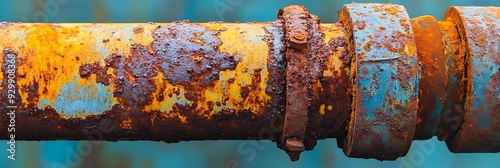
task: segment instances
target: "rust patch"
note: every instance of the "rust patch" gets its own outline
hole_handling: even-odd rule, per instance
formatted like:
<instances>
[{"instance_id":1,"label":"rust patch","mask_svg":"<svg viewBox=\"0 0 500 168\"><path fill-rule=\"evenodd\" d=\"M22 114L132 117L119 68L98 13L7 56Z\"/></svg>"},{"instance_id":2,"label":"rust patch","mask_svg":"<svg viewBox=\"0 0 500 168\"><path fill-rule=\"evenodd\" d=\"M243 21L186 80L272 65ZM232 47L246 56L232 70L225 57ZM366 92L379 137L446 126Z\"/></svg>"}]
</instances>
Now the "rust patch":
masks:
<instances>
[{"instance_id":1,"label":"rust patch","mask_svg":"<svg viewBox=\"0 0 500 168\"><path fill-rule=\"evenodd\" d=\"M207 86L212 85L215 80L218 80L219 72L225 70L234 70L239 61L233 56L220 52L218 49L222 42L217 38L218 32L209 30L202 26L186 21L176 22L171 25L158 28L154 33L155 40L151 45L153 49L163 61L160 65L161 69L171 84L194 85Z\"/></svg>"},{"instance_id":2,"label":"rust patch","mask_svg":"<svg viewBox=\"0 0 500 168\"><path fill-rule=\"evenodd\" d=\"M368 140L371 145L365 150L369 151L373 150L377 150L377 153L384 153L384 155L376 158L379 160L394 160L393 156L399 156L403 153L395 153L395 151L401 151L397 149L400 148L399 144L394 144L388 147L380 148L381 146L385 146L382 136L376 128L380 123L384 123L388 125L390 132L396 132L403 131L401 125L396 121L396 117L386 113L381 109L377 108L374 113L376 117L373 121L363 120L356 120L356 126L353 126L353 132L363 132L361 133L355 133L347 139L345 150L350 151L349 155L357 156L368 159L373 156L368 156L359 150L352 150L351 148L353 144L359 144L359 142L352 142L355 140L361 141ZM357 116L364 116L367 114L363 109L359 109L354 112ZM398 136L391 137L391 141L393 141L392 139L407 137L409 135L403 134L398 134ZM371 146L374 149L370 149ZM393 142L398 142L397 140Z\"/></svg>"},{"instance_id":3,"label":"rust patch","mask_svg":"<svg viewBox=\"0 0 500 168\"><path fill-rule=\"evenodd\" d=\"M139 34L144 32L144 28L142 27L135 27L133 30L134 34Z\"/></svg>"},{"instance_id":4,"label":"rust patch","mask_svg":"<svg viewBox=\"0 0 500 168\"><path fill-rule=\"evenodd\" d=\"M406 90L410 89L409 87L409 83L408 81L413 77L411 76L416 74L414 73L409 73L410 69L414 68L405 63L401 61L398 61L397 64L397 75L397 79L399 82L399 83L404 90Z\"/></svg>"},{"instance_id":5,"label":"rust patch","mask_svg":"<svg viewBox=\"0 0 500 168\"><path fill-rule=\"evenodd\" d=\"M411 19L414 34L418 57L421 69L421 75L418 83L419 93L418 118L415 133L415 139L428 139L435 135L433 131L437 128L437 123L441 115L441 111L437 111L437 105L444 106L445 91L448 78L446 70L446 61L443 43L435 42L428 42L431 41L441 41L443 40L438 22L434 17L428 16L425 16Z\"/></svg>"},{"instance_id":6,"label":"rust patch","mask_svg":"<svg viewBox=\"0 0 500 168\"><path fill-rule=\"evenodd\" d=\"M79 68L79 74L81 78L87 78L94 74L96 75L96 82L103 84L106 86L110 85L109 81L109 77L106 73L107 69L106 67L102 68L101 67L98 62L93 62L95 63L88 63L82 64Z\"/></svg>"},{"instance_id":7,"label":"rust patch","mask_svg":"<svg viewBox=\"0 0 500 168\"><path fill-rule=\"evenodd\" d=\"M106 66L114 69L113 72L115 76L114 83L115 89L114 94L122 104L128 107L142 107L151 103L152 98L152 93L157 89L153 79L158 73L155 65L160 64L156 56L148 51L147 47L135 44L133 44L131 48L131 55L127 58L123 55L117 54L113 54L106 58Z\"/></svg>"},{"instance_id":8,"label":"rust patch","mask_svg":"<svg viewBox=\"0 0 500 168\"><path fill-rule=\"evenodd\" d=\"M362 29L366 28L366 24L365 21L357 21L354 23L354 27L355 26L360 30L364 30Z\"/></svg>"},{"instance_id":9,"label":"rust patch","mask_svg":"<svg viewBox=\"0 0 500 168\"><path fill-rule=\"evenodd\" d=\"M240 96L244 99L246 99L248 96L250 92L251 91L249 87L242 87L241 89Z\"/></svg>"},{"instance_id":10,"label":"rust patch","mask_svg":"<svg viewBox=\"0 0 500 168\"><path fill-rule=\"evenodd\" d=\"M113 81L115 88L114 94L123 105L128 108L140 108L151 103L152 98L152 93L157 89L153 79L153 77L158 75L157 66L160 61L155 54L150 52L147 47L136 44L132 44L131 49L131 54L128 58L123 55L114 53L109 56L105 60L106 66L101 67L98 62L83 64L79 67L79 74L81 78L86 78L93 74L97 75L96 82L101 83L107 86L112 75L106 74L108 68L113 68L113 72L115 77L112 81Z\"/></svg>"}]
</instances>

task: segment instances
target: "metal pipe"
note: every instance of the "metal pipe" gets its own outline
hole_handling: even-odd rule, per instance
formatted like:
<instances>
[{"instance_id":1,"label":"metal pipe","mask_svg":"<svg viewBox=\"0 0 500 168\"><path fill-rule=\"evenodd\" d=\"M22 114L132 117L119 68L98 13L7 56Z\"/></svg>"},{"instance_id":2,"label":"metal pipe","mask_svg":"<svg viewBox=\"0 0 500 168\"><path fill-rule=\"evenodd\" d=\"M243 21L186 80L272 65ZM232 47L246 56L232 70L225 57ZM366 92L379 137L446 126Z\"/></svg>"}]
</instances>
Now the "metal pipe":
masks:
<instances>
[{"instance_id":1,"label":"metal pipe","mask_svg":"<svg viewBox=\"0 0 500 168\"><path fill-rule=\"evenodd\" d=\"M291 6L279 11L278 21L263 23L194 23L183 21L171 23L53 24L3 23L0 29L1 69L0 82L0 139L31 140L56 140L60 139L83 140L97 137L101 140L146 140L172 142L195 140L241 139L267 139L276 141L295 161L302 150L311 150L318 139L337 138L340 146L348 156L391 160L405 155L413 139L428 139L436 135L445 140L454 152L500 152L500 86L500 59L496 32L500 31L499 15L500 7L452 7L443 22L428 16L410 19L402 6L386 4L349 4L344 6L339 23L329 24L319 23L318 17L309 13L305 7ZM491 31L478 31L474 25L489 27ZM484 141L470 139L478 136L486 137Z\"/></svg>"}]
</instances>

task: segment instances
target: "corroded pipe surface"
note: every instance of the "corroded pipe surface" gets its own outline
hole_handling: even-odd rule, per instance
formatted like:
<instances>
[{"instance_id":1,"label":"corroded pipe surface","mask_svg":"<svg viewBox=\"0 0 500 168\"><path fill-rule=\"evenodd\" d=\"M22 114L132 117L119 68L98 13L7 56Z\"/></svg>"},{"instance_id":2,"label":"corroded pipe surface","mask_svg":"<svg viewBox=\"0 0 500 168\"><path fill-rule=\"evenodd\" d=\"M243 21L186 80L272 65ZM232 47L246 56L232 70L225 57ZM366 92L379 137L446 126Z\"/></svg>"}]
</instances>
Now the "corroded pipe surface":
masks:
<instances>
[{"instance_id":1,"label":"corroded pipe surface","mask_svg":"<svg viewBox=\"0 0 500 168\"><path fill-rule=\"evenodd\" d=\"M427 16L410 19L402 6L387 4L348 4L342 9L339 23L329 24L320 23L319 18L301 6L291 6L279 11L277 21L264 23L193 23L186 21L170 23L124 24L44 24L2 23L0 30L1 67L0 84L0 139L33 140L53 140L64 139L79 140L94 139L115 141L120 140L147 140L171 142L195 140L242 139L267 139L275 141L289 154L292 160L297 160L301 151L313 149L318 139L337 138L340 146L349 157L372 158L383 160L392 160L405 155L413 139L428 139L435 135L445 141L453 152L500 152L500 53L498 35L500 31L500 7L451 7L443 21Z\"/></svg>"}]
</instances>

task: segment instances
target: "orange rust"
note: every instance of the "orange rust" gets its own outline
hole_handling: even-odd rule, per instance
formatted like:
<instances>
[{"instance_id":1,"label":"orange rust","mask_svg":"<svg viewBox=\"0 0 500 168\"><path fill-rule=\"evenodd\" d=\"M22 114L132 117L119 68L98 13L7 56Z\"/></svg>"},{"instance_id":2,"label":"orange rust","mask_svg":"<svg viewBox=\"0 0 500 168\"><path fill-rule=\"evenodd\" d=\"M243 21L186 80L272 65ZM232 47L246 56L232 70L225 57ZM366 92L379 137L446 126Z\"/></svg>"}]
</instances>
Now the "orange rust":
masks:
<instances>
[{"instance_id":1,"label":"orange rust","mask_svg":"<svg viewBox=\"0 0 500 168\"><path fill-rule=\"evenodd\" d=\"M433 132L429 130L424 130L424 127L428 129L435 129L436 125L428 125L429 123L436 124L440 117L435 114L437 109L436 104L443 101L448 77L447 75L444 49L442 41L442 37L438 21L433 16L423 16L411 19L414 36L417 49L417 54L419 59L419 63L421 67L421 76L419 82L419 94L418 117L415 139L427 139L433 137ZM429 43L429 41L434 41L433 43Z\"/></svg>"},{"instance_id":2,"label":"orange rust","mask_svg":"<svg viewBox=\"0 0 500 168\"><path fill-rule=\"evenodd\" d=\"M448 10L445 16L445 20L439 23L443 38L444 49L446 56L446 62L448 78L445 99L445 105L443 108L443 113L436 130L436 134L440 140L451 141L463 122L464 114L464 106L466 87L467 76L466 75L466 61L467 57L466 52L466 46L467 42L464 38L465 34L458 33L464 31L459 31L459 25L461 20L459 15L456 11Z\"/></svg>"}]
</instances>

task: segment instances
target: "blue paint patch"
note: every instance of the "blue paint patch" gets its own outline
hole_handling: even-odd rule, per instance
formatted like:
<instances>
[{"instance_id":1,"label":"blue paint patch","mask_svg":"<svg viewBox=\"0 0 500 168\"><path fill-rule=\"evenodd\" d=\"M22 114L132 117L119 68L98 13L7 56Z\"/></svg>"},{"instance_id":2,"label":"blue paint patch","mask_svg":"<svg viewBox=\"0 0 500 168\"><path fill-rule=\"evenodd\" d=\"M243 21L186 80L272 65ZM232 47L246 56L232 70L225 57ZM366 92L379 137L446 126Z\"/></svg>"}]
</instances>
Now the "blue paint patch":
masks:
<instances>
[{"instance_id":1,"label":"blue paint patch","mask_svg":"<svg viewBox=\"0 0 500 168\"><path fill-rule=\"evenodd\" d=\"M468 61L468 81L472 84L467 86L467 93L465 105L465 113L466 117L463 125L457 137L464 137L457 141L461 141L457 148L454 152L498 152L499 143L500 136L499 131L494 129L493 126L500 123L494 116L497 111L497 106L500 105L500 100L495 96L491 96L492 92L498 92L496 88L491 88L490 82L492 82L494 74L498 72L499 64L494 60L498 58L500 52L497 41L500 41L500 36L497 35L500 30L500 25L498 13L500 10L496 8L484 7L455 7L460 16L463 20L463 25L465 32L469 48L468 53L470 57ZM484 131L490 132L486 135ZM452 146L457 146L455 142Z\"/></svg>"},{"instance_id":2,"label":"blue paint patch","mask_svg":"<svg viewBox=\"0 0 500 168\"><path fill-rule=\"evenodd\" d=\"M438 99L440 98L434 97L436 98L435 103L435 108L433 112L435 114L428 115L427 118L427 122L423 128L422 129L423 132L429 133L433 133L435 129L436 129L439 122L440 116L441 118L444 102L445 101Z\"/></svg>"},{"instance_id":3,"label":"blue paint patch","mask_svg":"<svg viewBox=\"0 0 500 168\"><path fill-rule=\"evenodd\" d=\"M472 36L468 36L469 45L471 49L471 59L472 87L473 91L469 101L472 101L472 108L470 113L470 117L474 118L479 128L477 129L490 129L493 125L493 121L488 114L493 111L498 100L494 99L486 99L486 91L493 76L498 70L499 65L494 62L493 58L498 57L498 43L478 43L481 39L477 39ZM499 41L498 37L494 35L489 35L489 33L494 33L485 30L494 29L499 30L500 28L498 23L490 23L484 19L488 17L491 19L497 20L497 14L491 11L485 10L478 8L469 8L465 7L460 9L460 14L469 19L465 20L467 28L466 30L468 35L474 34L473 30L480 32L484 32L486 42L487 41ZM471 22L477 20L481 22ZM491 69L489 67L497 67Z\"/></svg>"},{"instance_id":4,"label":"blue paint patch","mask_svg":"<svg viewBox=\"0 0 500 168\"><path fill-rule=\"evenodd\" d=\"M55 101L49 101L46 99L41 100L39 104L39 109L49 106L53 107L59 114L63 114L67 117L80 117L83 115L100 114L112 107L111 100L113 97L110 87L99 83L90 83L86 85L77 85L78 81L80 78L79 76L75 76L74 80L70 82L65 83L61 88Z\"/></svg>"},{"instance_id":5,"label":"blue paint patch","mask_svg":"<svg viewBox=\"0 0 500 168\"><path fill-rule=\"evenodd\" d=\"M369 148L373 149L374 140L374 136L381 137L380 141L376 140L383 145L375 147L379 150L386 152L386 156L370 155L370 157L381 158L385 159L399 156L409 148L410 144L407 139L401 138L393 138L400 136L393 131L395 124L402 126L408 126L408 128L413 128L416 122L417 106L409 108L405 108L410 101L418 101L418 73L412 73L412 68L418 68L417 64L418 60L416 54L399 51L394 51L393 49L404 48L415 47L413 38L406 34L413 34L408 15L403 6L393 5L371 4L348 4L343 7L349 14L349 19L351 23L356 54L357 87L355 95L359 96L356 100L356 111L361 110L365 114L355 117L354 128L349 130L349 134L352 138L348 148L349 152L361 153L365 148ZM414 130L408 129L404 133L408 135L413 135ZM385 9L390 9L398 12L387 14ZM397 145L402 148L394 150L391 146ZM373 133L360 130L358 129L368 129L373 131ZM406 79L401 80L397 77L406 77ZM364 124L358 126L356 122L360 122ZM400 116L401 120L393 119Z\"/></svg>"},{"instance_id":6,"label":"blue paint patch","mask_svg":"<svg viewBox=\"0 0 500 168\"><path fill-rule=\"evenodd\" d=\"M186 106L184 105L192 105L193 102L186 99L185 96L185 92L184 90L180 90L179 95L175 95L170 98L172 99L168 99L165 106L160 107L160 111L164 112L168 112L172 111L173 107L177 104L178 105Z\"/></svg>"}]
</instances>

